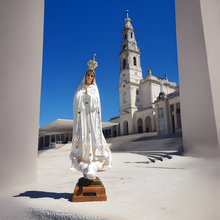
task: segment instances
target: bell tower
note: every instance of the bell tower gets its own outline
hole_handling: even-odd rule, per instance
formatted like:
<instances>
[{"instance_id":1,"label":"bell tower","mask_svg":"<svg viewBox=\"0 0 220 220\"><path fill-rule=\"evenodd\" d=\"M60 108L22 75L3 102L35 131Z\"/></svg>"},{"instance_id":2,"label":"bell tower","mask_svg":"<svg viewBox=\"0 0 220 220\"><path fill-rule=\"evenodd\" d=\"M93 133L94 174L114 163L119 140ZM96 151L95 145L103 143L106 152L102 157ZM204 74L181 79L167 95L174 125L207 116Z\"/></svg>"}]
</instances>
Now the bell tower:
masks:
<instances>
[{"instance_id":1,"label":"bell tower","mask_svg":"<svg viewBox=\"0 0 220 220\"><path fill-rule=\"evenodd\" d=\"M120 78L119 82L120 104L120 113L121 115L124 111L128 113L133 113L136 109L142 108L139 95L140 93L139 88L141 79L143 79L141 66L140 59L140 53L135 36L134 30L131 24L131 20L128 15L128 10L126 11L127 17L125 20L125 24L124 29L122 33L123 37L121 49L119 57L120 59L120 74L119 72Z\"/></svg>"}]
</instances>

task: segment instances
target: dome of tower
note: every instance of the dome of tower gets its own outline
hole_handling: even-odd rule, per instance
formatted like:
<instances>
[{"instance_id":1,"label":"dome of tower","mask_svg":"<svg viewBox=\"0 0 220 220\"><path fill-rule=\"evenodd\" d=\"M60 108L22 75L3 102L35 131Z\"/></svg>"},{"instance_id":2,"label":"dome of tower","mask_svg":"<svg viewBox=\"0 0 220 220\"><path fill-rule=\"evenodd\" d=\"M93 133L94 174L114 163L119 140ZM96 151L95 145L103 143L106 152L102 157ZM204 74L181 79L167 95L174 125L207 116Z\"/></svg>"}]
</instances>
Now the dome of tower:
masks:
<instances>
[{"instance_id":1,"label":"dome of tower","mask_svg":"<svg viewBox=\"0 0 220 220\"><path fill-rule=\"evenodd\" d=\"M128 15L129 10L126 11L127 17L125 20L125 24L126 23L124 27L124 29L130 28L133 29L133 27L130 22L131 22L131 20Z\"/></svg>"},{"instance_id":2,"label":"dome of tower","mask_svg":"<svg viewBox=\"0 0 220 220\"><path fill-rule=\"evenodd\" d=\"M133 28L133 27L130 22L131 21L127 21L124 27L125 29L128 28L134 29Z\"/></svg>"}]
</instances>

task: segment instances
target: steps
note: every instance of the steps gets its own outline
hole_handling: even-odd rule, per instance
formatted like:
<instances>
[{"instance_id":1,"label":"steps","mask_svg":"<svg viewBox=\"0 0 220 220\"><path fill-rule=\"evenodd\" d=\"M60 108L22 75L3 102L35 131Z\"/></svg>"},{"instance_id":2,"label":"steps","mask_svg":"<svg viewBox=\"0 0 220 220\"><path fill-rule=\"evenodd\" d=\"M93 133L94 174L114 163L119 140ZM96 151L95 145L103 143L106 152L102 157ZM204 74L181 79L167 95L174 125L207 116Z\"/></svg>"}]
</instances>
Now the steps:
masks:
<instances>
[{"instance_id":1,"label":"steps","mask_svg":"<svg viewBox=\"0 0 220 220\"><path fill-rule=\"evenodd\" d=\"M121 136L113 138L106 139L109 144L111 143L111 147L110 147L112 152L127 152L144 155L148 158L147 159L146 163L154 163L157 161L162 161L165 159L172 159L172 155L182 155L183 151L182 132L176 133L163 135L159 135L158 136L156 132L152 133L144 133L131 135Z\"/></svg>"}]
</instances>

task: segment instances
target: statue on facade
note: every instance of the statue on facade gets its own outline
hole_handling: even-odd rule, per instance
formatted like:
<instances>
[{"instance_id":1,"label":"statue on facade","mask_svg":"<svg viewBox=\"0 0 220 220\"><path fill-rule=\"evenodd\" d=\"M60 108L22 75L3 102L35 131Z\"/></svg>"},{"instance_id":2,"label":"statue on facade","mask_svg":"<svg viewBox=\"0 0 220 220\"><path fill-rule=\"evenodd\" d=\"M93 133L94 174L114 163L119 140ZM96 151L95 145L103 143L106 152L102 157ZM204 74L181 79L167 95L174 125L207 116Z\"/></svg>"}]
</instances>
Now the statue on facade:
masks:
<instances>
[{"instance_id":1,"label":"statue on facade","mask_svg":"<svg viewBox=\"0 0 220 220\"><path fill-rule=\"evenodd\" d=\"M146 70L148 71L148 76L151 75L152 75L152 73L151 69Z\"/></svg>"},{"instance_id":2,"label":"statue on facade","mask_svg":"<svg viewBox=\"0 0 220 220\"><path fill-rule=\"evenodd\" d=\"M164 81L162 80L160 80L160 92L164 92L163 89Z\"/></svg>"},{"instance_id":3,"label":"statue on facade","mask_svg":"<svg viewBox=\"0 0 220 220\"><path fill-rule=\"evenodd\" d=\"M162 80L160 80L160 92L158 98L157 96L157 100L164 100L166 97L166 95L164 91L164 81Z\"/></svg>"},{"instance_id":4,"label":"statue on facade","mask_svg":"<svg viewBox=\"0 0 220 220\"><path fill-rule=\"evenodd\" d=\"M167 75L165 72L165 80L168 80Z\"/></svg>"}]
</instances>

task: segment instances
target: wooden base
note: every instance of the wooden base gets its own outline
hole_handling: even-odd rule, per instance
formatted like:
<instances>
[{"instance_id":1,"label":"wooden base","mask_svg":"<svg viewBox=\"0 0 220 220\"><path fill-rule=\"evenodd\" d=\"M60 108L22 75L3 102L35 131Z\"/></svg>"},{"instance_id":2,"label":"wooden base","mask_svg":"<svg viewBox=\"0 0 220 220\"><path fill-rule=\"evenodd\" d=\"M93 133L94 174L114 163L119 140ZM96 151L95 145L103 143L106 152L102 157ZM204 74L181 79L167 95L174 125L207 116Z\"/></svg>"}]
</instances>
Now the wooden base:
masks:
<instances>
[{"instance_id":1,"label":"wooden base","mask_svg":"<svg viewBox=\"0 0 220 220\"><path fill-rule=\"evenodd\" d=\"M73 202L81 202L98 201L107 201L107 198L104 186L99 178L97 177L93 180L89 180L82 177L82 178L79 179L78 182L75 187L73 196L72 201Z\"/></svg>"}]
</instances>

